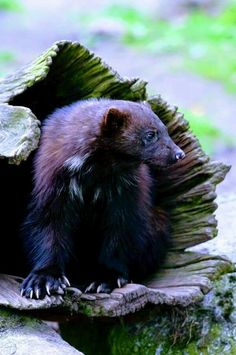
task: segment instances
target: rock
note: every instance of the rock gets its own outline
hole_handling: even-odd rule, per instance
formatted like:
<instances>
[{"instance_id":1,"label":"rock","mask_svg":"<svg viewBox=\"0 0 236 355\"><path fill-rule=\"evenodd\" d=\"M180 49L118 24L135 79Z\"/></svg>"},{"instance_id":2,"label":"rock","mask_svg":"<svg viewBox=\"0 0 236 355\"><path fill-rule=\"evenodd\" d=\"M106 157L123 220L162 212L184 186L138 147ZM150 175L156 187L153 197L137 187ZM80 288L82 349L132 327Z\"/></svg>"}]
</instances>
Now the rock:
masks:
<instances>
[{"instance_id":1,"label":"rock","mask_svg":"<svg viewBox=\"0 0 236 355\"><path fill-rule=\"evenodd\" d=\"M75 349L62 339L60 335L47 325L41 321L6 310L0 310L0 354L9 355L15 354L20 355L40 355L45 354L52 355L84 355Z\"/></svg>"},{"instance_id":2,"label":"rock","mask_svg":"<svg viewBox=\"0 0 236 355\"><path fill-rule=\"evenodd\" d=\"M218 198L218 208L216 214L218 221L218 233L217 237L207 242L198 245L188 250L208 254L225 256L235 263L236 263L236 255L235 251L236 241L236 193L228 193Z\"/></svg>"},{"instance_id":3,"label":"rock","mask_svg":"<svg viewBox=\"0 0 236 355\"><path fill-rule=\"evenodd\" d=\"M29 108L23 107L16 107L5 104L0 104L0 158L6 157L9 159L9 163L19 164L22 160L26 160L31 152L38 146L39 139L40 135L40 131L39 127L40 123L33 114Z\"/></svg>"}]
</instances>

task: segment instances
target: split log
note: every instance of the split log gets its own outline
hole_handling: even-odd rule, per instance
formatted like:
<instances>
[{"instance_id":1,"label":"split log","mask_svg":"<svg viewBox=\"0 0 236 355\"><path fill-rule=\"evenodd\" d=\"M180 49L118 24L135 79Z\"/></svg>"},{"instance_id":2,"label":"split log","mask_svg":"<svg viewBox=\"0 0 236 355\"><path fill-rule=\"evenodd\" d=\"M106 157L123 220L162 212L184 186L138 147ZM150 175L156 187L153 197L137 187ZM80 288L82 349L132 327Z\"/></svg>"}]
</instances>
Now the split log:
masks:
<instances>
[{"instance_id":1,"label":"split log","mask_svg":"<svg viewBox=\"0 0 236 355\"><path fill-rule=\"evenodd\" d=\"M137 311L148 303L186 306L200 300L211 289L211 279L222 273L233 269L233 264L228 259L185 252L186 248L214 238L217 233L217 222L214 215L217 206L215 202L216 197L215 188L224 178L230 167L218 162L212 162L202 149L197 139L190 130L188 123L177 109L166 103L160 96L149 98L146 92L146 83L138 79L125 79L78 43L63 41L56 43L30 65L0 81L0 158L0 167L1 171L0 182L1 196L7 195L3 203L8 204L9 197L6 191L13 197L6 217L2 217L3 226L5 220L9 222L6 229L9 233L9 239L12 244L12 238L17 235L22 213L26 207L27 197L32 185L30 172L33 153L38 143L40 132L40 122L57 107L61 107L76 100L94 97L101 97L139 101L145 100L149 102L153 110L167 126L170 136L186 152L186 158L176 166L160 171L156 171L156 177L159 184L157 192L161 206L169 208L173 232L173 247L166 264L162 271L153 276L142 285L130 284L121 289L113 291L111 295L102 294L94 295L82 295L77 289L69 289L64 301L59 297L46 298L42 300L27 300L19 296L19 278L2 275L0 289L0 304L10 307L29 310L51 308L64 312L82 313L91 316L118 316ZM17 252L14 256L17 265L22 263ZM9 267L6 272L20 275Z\"/></svg>"}]
</instances>

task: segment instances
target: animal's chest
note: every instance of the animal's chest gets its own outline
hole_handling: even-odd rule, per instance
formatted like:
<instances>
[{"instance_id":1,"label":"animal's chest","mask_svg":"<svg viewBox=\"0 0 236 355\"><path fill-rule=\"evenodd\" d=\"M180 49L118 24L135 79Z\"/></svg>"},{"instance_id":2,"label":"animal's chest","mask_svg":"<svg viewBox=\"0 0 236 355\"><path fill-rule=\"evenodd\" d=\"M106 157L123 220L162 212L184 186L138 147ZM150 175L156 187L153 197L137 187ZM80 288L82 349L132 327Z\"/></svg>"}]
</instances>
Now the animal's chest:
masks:
<instances>
[{"instance_id":1,"label":"animal's chest","mask_svg":"<svg viewBox=\"0 0 236 355\"><path fill-rule=\"evenodd\" d=\"M109 223L110 218L114 220L119 218L119 214L125 213L130 207L130 195L125 189L121 187L104 185L100 185L90 189L84 193L84 200L81 206L81 217L83 224L88 225L88 228L99 230L104 229Z\"/></svg>"},{"instance_id":2,"label":"animal's chest","mask_svg":"<svg viewBox=\"0 0 236 355\"><path fill-rule=\"evenodd\" d=\"M119 172L113 173L112 168L109 172L109 167L106 168L108 169L94 168L90 174L86 174L79 177L77 181L77 189L79 193L81 200L84 204L85 208L89 210L94 211L101 214L111 207L115 205L119 205L119 207L125 206L127 200L131 198L136 194L139 188L137 181L137 177L131 173L127 173Z\"/></svg>"},{"instance_id":3,"label":"animal's chest","mask_svg":"<svg viewBox=\"0 0 236 355\"><path fill-rule=\"evenodd\" d=\"M106 233L108 229L112 228L114 224L125 223L125 218L137 208L137 187L122 183L119 179L104 177L104 179L95 179L87 180L80 190L80 220L81 228L91 234L98 237Z\"/></svg>"}]
</instances>

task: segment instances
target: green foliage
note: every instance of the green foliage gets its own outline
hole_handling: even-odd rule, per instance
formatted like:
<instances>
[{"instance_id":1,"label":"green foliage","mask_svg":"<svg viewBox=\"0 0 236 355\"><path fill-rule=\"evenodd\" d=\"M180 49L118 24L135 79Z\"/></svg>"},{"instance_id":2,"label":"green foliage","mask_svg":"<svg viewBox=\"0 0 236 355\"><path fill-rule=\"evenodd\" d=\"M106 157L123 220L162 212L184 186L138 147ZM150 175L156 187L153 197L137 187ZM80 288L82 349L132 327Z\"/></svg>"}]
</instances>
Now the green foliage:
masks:
<instances>
[{"instance_id":1,"label":"green foliage","mask_svg":"<svg viewBox=\"0 0 236 355\"><path fill-rule=\"evenodd\" d=\"M187 120L190 123L190 127L195 135L197 136L204 150L210 155L214 154L215 147L221 144L225 146L231 147L235 145L235 140L232 134L232 137L223 133L220 129L216 128L209 118L205 115L200 112L195 112L183 109L179 110L184 113Z\"/></svg>"},{"instance_id":2,"label":"green foliage","mask_svg":"<svg viewBox=\"0 0 236 355\"><path fill-rule=\"evenodd\" d=\"M14 56L11 52L7 51L0 51L0 63L4 63L7 62L12 61L16 58Z\"/></svg>"},{"instance_id":3,"label":"green foliage","mask_svg":"<svg viewBox=\"0 0 236 355\"><path fill-rule=\"evenodd\" d=\"M181 58L182 66L199 73L209 78L221 80L229 90L236 92L236 65L235 56L236 52L235 48L236 38L236 0L231 0L230 5L220 14L216 16L211 16L201 12L193 12L180 20L171 22L157 19L156 14L152 14L129 6L114 4L106 8L99 13L89 15L85 17L87 24L90 20L93 22L95 18L106 18L111 19L121 24L124 29L124 34L122 40L125 44L139 48L146 52L177 54Z\"/></svg>"},{"instance_id":4,"label":"green foliage","mask_svg":"<svg viewBox=\"0 0 236 355\"><path fill-rule=\"evenodd\" d=\"M24 8L23 7L20 1L18 0L0 0L0 12L1 10L8 11L20 11Z\"/></svg>"}]
</instances>

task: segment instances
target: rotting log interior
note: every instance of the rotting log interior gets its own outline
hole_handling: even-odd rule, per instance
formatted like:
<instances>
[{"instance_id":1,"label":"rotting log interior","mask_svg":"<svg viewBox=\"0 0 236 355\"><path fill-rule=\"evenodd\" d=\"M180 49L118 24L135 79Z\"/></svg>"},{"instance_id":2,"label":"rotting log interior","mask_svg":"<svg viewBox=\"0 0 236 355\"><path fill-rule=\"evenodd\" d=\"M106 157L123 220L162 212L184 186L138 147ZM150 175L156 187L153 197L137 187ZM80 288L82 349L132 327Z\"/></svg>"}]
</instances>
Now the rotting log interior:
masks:
<instances>
[{"instance_id":1,"label":"rotting log interior","mask_svg":"<svg viewBox=\"0 0 236 355\"><path fill-rule=\"evenodd\" d=\"M29 107L38 119L42 119L49 114L56 108L69 104L75 101L95 97L105 97L138 101L146 99L145 83L137 79L127 80L122 79L119 75L106 65L102 63L100 58L93 55L85 48L77 44L66 43L59 45L57 55L53 56L51 61L48 66L49 70L45 78L36 82L26 90L9 100L9 104L17 106L24 106Z\"/></svg>"}]
</instances>

